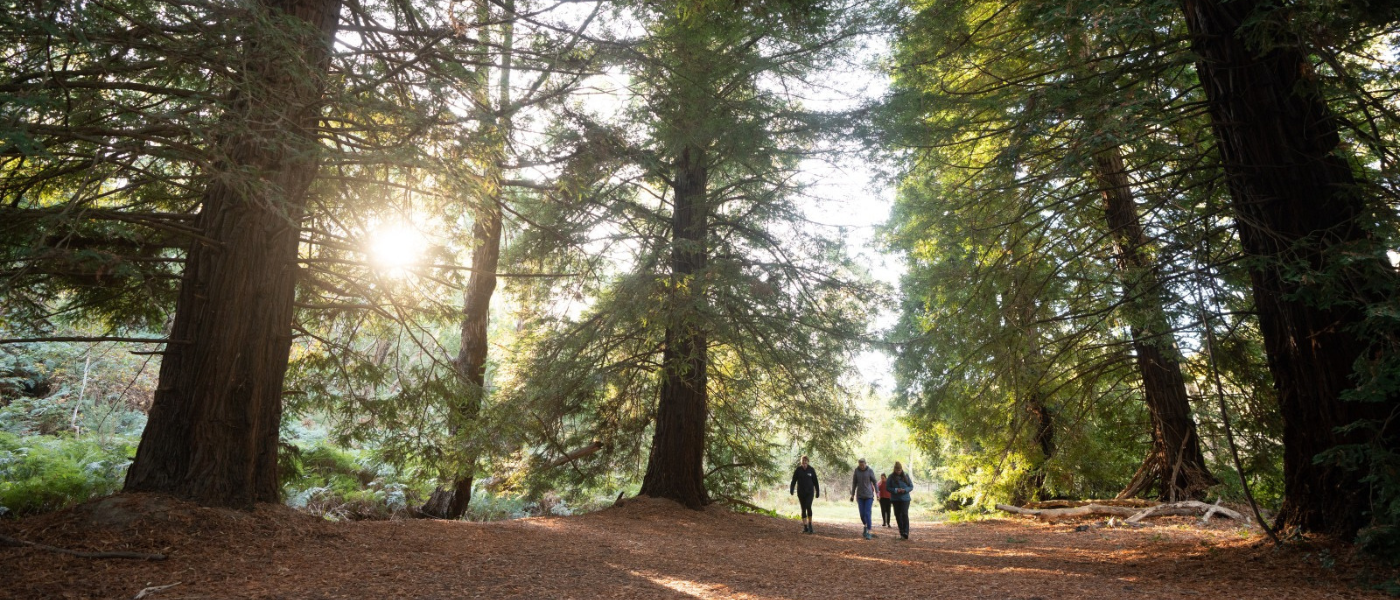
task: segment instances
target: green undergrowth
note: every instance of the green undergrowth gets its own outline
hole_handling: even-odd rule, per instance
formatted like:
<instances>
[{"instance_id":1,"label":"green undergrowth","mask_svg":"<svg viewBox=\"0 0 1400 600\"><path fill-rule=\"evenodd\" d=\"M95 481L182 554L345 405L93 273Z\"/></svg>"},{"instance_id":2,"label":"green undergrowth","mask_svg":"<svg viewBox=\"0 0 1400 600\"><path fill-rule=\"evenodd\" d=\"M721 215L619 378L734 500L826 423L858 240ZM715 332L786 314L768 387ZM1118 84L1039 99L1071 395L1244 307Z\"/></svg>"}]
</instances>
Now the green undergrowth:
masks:
<instances>
[{"instance_id":1,"label":"green undergrowth","mask_svg":"<svg viewBox=\"0 0 1400 600\"><path fill-rule=\"evenodd\" d=\"M284 499L289 506L329 520L379 520L412 518L434 490L434 484L416 471L398 469L379 459L373 450L339 448L321 440L304 446L285 444L280 459ZM536 516L565 516L596 509L605 499L586 499L569 502L554 493L545 493L535 499L522 494L489 489L490 479L477 481L464 519L472 521L497 521Z\"/></svg>"},{"instance_id":2,"label":"green undergrowth","mask_svg":"<svg viewBox=\"0 0 1400 600\"><path fill-rule=\"evenodd\" d=\"M62 509L96 497L112 494L120 489L137 442L132 438L115 436L104 439L41 435L22 436L0 431L0 515L18 517Z\"/></svg>"}]
</instances>

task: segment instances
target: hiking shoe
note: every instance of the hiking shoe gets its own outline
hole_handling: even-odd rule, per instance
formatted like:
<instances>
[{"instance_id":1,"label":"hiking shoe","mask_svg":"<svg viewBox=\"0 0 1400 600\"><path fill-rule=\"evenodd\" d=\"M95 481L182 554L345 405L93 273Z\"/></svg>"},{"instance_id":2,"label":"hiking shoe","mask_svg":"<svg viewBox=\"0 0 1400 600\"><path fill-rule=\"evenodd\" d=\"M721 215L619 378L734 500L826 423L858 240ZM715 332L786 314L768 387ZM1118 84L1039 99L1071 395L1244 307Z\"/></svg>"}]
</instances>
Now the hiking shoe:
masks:
<instances>
[{"instance_id":1,"label":"hiking shoe","mask_svg":"<svg viewBox=\"0 0 1400 600\"><path fill-rule=\"evenodd\" d=\"M869 532L870 531L867 531L863 532L863 537L864 539L869 540L873 538Z\"/></svg>"},{"instance_id":2,"label":"hiking shoe","mask_svg":"<svg viewBox=\"0 0 1400 600\"><path fill-rule=\"evenodd\" d=\"M906 542L909 538L910 537L906 534L901 534L901 539L906 540Z\"/></svg>"}]
</instances>

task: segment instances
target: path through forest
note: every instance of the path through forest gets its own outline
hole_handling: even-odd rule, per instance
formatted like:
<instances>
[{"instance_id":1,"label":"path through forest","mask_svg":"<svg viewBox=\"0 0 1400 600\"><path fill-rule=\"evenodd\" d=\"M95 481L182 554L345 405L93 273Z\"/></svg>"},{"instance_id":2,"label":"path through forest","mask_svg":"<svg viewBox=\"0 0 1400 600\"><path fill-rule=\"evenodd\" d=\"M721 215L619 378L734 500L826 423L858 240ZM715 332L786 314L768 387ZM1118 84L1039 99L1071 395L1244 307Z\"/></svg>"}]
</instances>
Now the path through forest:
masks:
<instances>
[{"instance_id":1,"label":"path through forest","mask_svg":"<svg viewBox=\"0 0 1400 600\"><path fill-rule=\"evenodd\" d=\"M813 536L801 535L796 521L732 513L716 507L697 513L663 500L635 499L620 507L580 516L539 518L493 523L418 521L330 523L274 506L250 514L199 507L141 496L0 525L0 533L69 548L168 553L166 562L82 559L30 549L0 548L0 596L11 598L133 598L146 587L180 584L145 596L153 600L208 598L743 598L755 599L954 598L1007 600L1083 598L1345 598L1384 597L1357 584L1360 567L1320 549L1295 546L1278 552L1229 524L1204 529L1182 526L1188 519L1164 520L1143 529L1074 530L1077 523L1044 524L1018 520L915 524L912 542L887 534L865 542L854 525L826 525ZM113 505L140 504L139 516Z\"/></svg>"}]
</instances>

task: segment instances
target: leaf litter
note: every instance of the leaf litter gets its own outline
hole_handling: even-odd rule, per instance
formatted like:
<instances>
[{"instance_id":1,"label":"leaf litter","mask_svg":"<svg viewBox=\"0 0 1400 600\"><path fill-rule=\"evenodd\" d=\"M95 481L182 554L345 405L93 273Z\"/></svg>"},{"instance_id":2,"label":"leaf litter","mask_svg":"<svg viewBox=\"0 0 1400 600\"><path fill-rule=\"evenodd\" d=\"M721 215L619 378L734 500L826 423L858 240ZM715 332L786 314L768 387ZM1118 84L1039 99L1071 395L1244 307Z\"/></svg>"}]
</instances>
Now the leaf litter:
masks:
<instances>
[{"instance_id":1,"label":"leaf litter","mask_svg":"<svg viewBox=\"0 0 1400 600\"><path fill-rule=\"evenodd\" d=\"M911 541L900 540L895 529L877 528L877 539L863 540L857 525L817 523L816 535L802 535L797 521L729 511L716 505L696 512L664 500L636 497L617 507L583 515L481 523L420 520L329 522L280 506L261 506L251 512L206 508L159 496L125 493L52 514L0 524L0 534L75 550L162 553L167 561L92 560L27 548L0 548L0 598L149 598L159 600L207 598L674 598L778 599L839 598L1044 600L1078 598L1248 598L1289 599L1386 597L1365 583L1393 578L1395 573L1377 569L1345 547L1304 540L1276 550L1260 536L1227 522L1197 528L1192 518L1163 518L1144 528L1081 527L1090 521L987 520L962 523L914 523Z\"/></svg>"}]
</instances>

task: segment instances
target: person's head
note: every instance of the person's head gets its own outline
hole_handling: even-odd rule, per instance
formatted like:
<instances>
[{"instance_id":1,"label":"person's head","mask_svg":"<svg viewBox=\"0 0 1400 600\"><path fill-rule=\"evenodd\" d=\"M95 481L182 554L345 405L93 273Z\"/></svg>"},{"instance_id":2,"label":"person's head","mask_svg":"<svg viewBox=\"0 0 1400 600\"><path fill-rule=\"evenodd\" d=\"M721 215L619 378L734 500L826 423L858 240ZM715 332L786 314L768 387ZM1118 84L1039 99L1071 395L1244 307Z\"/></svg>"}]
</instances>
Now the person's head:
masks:
<instances>
[{"instance_id":1,"label":"person's head","mask_svg":"<svg viewBox=\"0 0 1400 600\"><path fill-rule=\"evenodd\" d=\"M804 467L808 466L809 462L808 456L806 455L802 455L800 459L800 464L803 468Z\"/></svg>"},{"instance_id":2,"label":"person's head","mask_svg":"<svg viewBox=\"0 0 1400 600\"><path fill-rule=\"evenodd\" d=\"M882 481L886 479L886 474L882 473L881 475L880 473L880 478Z\"/></svg>"},{"instance_id":3,"label":"person's head","mask_svg":"<svg viewBox=\"0 0 1400 600\"><path fill-rule=\"evenodd\" d=\"M862 470L867 469L867 462L865 458L858 458L858 468Z\"/></svg>"},{"instance_id":4,"label":"person's head","mask_svg":"<svg viewBox=\"0 0 1400 600\"><path fill-rule=\"evenodd\" d=\"M902 474L903 472L902 468L902 464L898 461L893 464L892 473L898 474Z\"/></svg>"}]
</instances>

